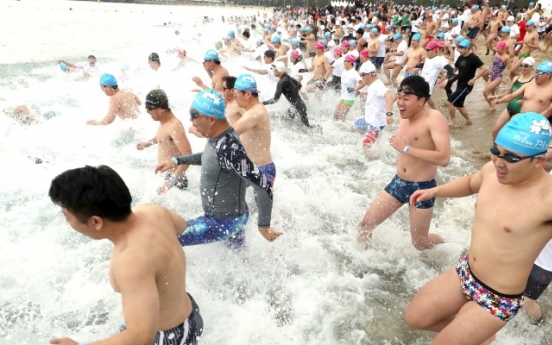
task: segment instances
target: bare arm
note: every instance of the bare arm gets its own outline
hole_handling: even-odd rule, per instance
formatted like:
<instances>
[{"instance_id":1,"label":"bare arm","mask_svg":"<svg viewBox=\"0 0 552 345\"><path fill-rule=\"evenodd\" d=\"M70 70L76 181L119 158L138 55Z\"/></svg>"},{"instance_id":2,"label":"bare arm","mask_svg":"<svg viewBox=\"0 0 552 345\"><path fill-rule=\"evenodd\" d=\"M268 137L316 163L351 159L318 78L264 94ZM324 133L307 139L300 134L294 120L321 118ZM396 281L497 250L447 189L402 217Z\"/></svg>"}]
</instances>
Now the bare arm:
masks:
<instances>
[{"instance_id":1,"label":"bare arm","mask_svg":"<svg viewBox=\"0 0 552 345\"><path fill-rule=\"evenodd\" d=\"M324 65L326 73L324 77L325 80L328 80L332 75L332 71L331 66L328 59L326 57L324 60Z\"/></svg>"},{"instance_id":2,"label":"bare arm","mask_svg":"<svg viewBox=\"0 0 552 345\"><path fill-rule=\"evenodd\" d=\"M192 153L191 146L187 137L186 136L183 126L180 124L173 132L171 136L181 155L188 155ZM175 173L176 177L180 176L188 169L189 165L179 165L176 169Z\"/></svg>"},{"instance_id":3,"label":"bare arm","mask_svg":"<svg viewBox=\"0 0 552 345\"><path fill-rule=\"evenodd\" d=\"M110 103L107 115L101 120L100 121L92 120L88 121L87 124L92 125L108 125L112 123L115 119L117 115L118 111L118 106L116 102L112 101L110 101Z\"/></svg>"},{"instance_id":4,"label":"bare arm","mask_svg":"<svg viewBox=\"0 0 552 345\"><path fill-rule=\"evenodd\" d=\"M184 232L187 227L187 223L182 217L175 213L170 210L166 209L169 213L173 223L175 230L177 236L179 236Z\"/></svg>"},{"instance_id":5,"label":"bare arm","mask_svg":"<svg viewBox=\"0 0 552 345\"><path fill-rule=\"evenodd\" d=\"M496 103L501 103L508 102L513 99L523 95L525 90L525 89L529 83L528 83L526 84L525 84L519 89L513 93L510 94L500 98L496 100Z\"/></svg>"},{"instance_id":6,"label":"bare arm","mask_svg":"<svg viewBox=\"0 0 552 345\"><path fill-rule=\"evenodd\" d=\"M140 99L134 94L133 95L137 105L140 106L142 104Z\"/></svg>"},{"instance_id":7,"label":"bare arm","mask_svg":"<svg viewBox=\"0 0 552 345\"><path fill-rule=\"evenodd\" d=\"M241 135L242 134L250 130L256 126L260 122L261 118L262 117L258 114L245 113L241 118L236 121L231 125L237 133Z\"/></svg>"}]
</instances>

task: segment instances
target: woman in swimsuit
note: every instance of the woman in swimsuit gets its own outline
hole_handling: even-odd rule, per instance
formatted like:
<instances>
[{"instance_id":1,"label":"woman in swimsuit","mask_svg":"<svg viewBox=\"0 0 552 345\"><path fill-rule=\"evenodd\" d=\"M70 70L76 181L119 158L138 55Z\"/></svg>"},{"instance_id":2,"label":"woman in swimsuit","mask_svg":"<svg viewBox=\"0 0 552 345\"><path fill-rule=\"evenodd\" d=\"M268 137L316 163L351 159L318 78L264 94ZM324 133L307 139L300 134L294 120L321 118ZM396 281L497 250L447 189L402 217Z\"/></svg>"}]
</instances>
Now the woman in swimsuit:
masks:
<instances>
[{"instance_id":1,"label":"woman in swimsuit","mask_svg":"<svg viewBox=\"0 0 552 345\"><path fill-rule=\"evenodd\" d=\"M488 103L490 107L488 111L491 112L495 110L495 106L491 103L494 98L493 95L497 88L503 80L506 81L502 75L503 72L507 67L509 71L511 67L510 58L506 52L506 43L503 41L499 41L496 47L496 53L492 65L490 69L490 77L485 87L484 92L484 96Z\"/></svg>"}]
</instances>

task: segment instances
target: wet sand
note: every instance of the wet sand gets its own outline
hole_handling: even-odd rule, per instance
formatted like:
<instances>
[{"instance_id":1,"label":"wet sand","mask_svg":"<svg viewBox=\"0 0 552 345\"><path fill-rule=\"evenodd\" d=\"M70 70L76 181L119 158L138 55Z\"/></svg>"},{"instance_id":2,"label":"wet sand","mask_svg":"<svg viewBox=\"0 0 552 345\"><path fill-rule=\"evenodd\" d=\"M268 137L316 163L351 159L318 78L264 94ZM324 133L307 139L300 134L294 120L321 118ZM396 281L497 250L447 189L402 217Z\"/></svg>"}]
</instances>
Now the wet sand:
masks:
<instances>
[{"instance_id":1,"label":"wet sand","mask_svg":"<svg viewBox=\"0 0 552 345\"><path fill-rule=\"evenodd\" d=\"M478 169L483 165L490 160L489 148L492 146L491 131L502 110L506 108L506 104L499 104L493 113L487 113L489 106L484 97L483 93L486 83L483 79L478 79L472 92L467 97L465 103L474 125L468 126L462 125L465 121L461 114L457 111L455 121L457 125L451 128L451 137L455 140L459 141L462 145L452 148L451 155L461 157L469 161ZM446 95L445 90L437 86L434 89L435 102L438 108L445 116L449 116L448 108L446 106ZM476 41L478 48L475 52L486 65L490 67L494 54L485 55L486 50L484 38L481 34ZM531 54L535 59L535 69L538 64L547 59L547 54L539 51ZM508 88L510 84L510 81L503 87ZM499 88L497 92L503 92L504 89ZM455 91L456 82L451 90Z\"/></svg>"}]
</instances>

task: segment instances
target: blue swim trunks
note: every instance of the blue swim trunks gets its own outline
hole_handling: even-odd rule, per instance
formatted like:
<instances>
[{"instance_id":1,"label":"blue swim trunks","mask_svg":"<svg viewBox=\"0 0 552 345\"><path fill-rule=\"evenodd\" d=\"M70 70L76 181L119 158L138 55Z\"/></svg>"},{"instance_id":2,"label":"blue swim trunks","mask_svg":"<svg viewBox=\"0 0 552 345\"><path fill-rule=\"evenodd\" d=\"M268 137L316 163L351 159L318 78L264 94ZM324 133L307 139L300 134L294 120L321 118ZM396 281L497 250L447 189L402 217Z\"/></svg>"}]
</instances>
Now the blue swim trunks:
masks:
<instances>
[{"instance_id":1,"label":"blue swim trunks","mask_svg":"<svg viewBox=\"0 0 552 345\"><path fill-rule=\"evenodd\" d=\"M228 248L241 248L245 246L245 238L244 229L249 216L248 209L242 216L234 217L215 217L208 215L203 216L187 221L188 225L186 229L178 238L182 246L189 246L208 243L225 240Z\"/></svg>"},{"instance_id":2,"label":"blue swim trunks","mask_svg":"<svg viewBox=\"0 0 552 345\"><path fill-rule=\"evenodd\" d=\"M436 183L435 179L428 181L420 182L416 182L406 181L402 179L395 175L391 182L386 186L384 190L393 197L399 201L404 204L409 202L410 197L415 191L424 189L428 189L436 187ZM416 203L416 208L423 209L428 209L434 207L435 198L425 201Z\"/></svg>"},{"instance_id":3,"label":"blue swim trunks","mask_svg":"<svg viewBox=\"0 0 552 345\"><path fill-rule=\"evenodd\" d=\"M269 181L272 185L274 183L276 175L276 168L274 163L269 163L269 164L262 166L258 167L258 170L264 174L265 176Z\"/></svg>"}]
</instances>

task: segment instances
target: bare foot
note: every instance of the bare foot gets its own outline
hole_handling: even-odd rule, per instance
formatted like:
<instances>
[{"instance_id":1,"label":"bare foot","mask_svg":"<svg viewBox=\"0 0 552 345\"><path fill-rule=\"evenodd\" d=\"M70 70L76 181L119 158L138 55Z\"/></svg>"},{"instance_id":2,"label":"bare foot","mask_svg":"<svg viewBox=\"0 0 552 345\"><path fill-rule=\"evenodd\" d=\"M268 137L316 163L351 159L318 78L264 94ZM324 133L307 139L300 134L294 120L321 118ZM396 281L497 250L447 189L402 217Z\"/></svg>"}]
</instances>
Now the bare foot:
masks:
<instances>
[{"instance_id":1,"label":"bare foot","mask_svg":"<svg viewBox=\"0 0 552 345\"><path fill-rule=\"evenodd\" d=\"M488 108L487 113L489 114L493 114L495 112L496 108L493 104L492 106Z\"/></svg>"},{"instance_id":2,"label":"bare foot","mask_svg":"<svg viewBox=\"0 0 552 345\"><path fill-rule=\"evenodd\" d=\"M469 121L466 121L465 125L473 125L473 122L471 120L467 120Z\"/></svg>"},{"instance_id":3,"label":"bare foot","mask_svg":"<svg viewBox=\"0 0 552 345\"><path fill-rule=\"evenodd\" d=\"M388 86L393 84L390 82L386 82L385 81L384 85Z\"/></svg>"},{"instance_id":4,"label":"bare foot","mask_svg":"<svg viewBox=\"0 0 552 345\"><path fill-rule=\"evenodd\" d=\"M453 120L449 120L448 123L448 125L452 127L453 126L455 126L455 122Z\"/></svg>"}]
</instances>

